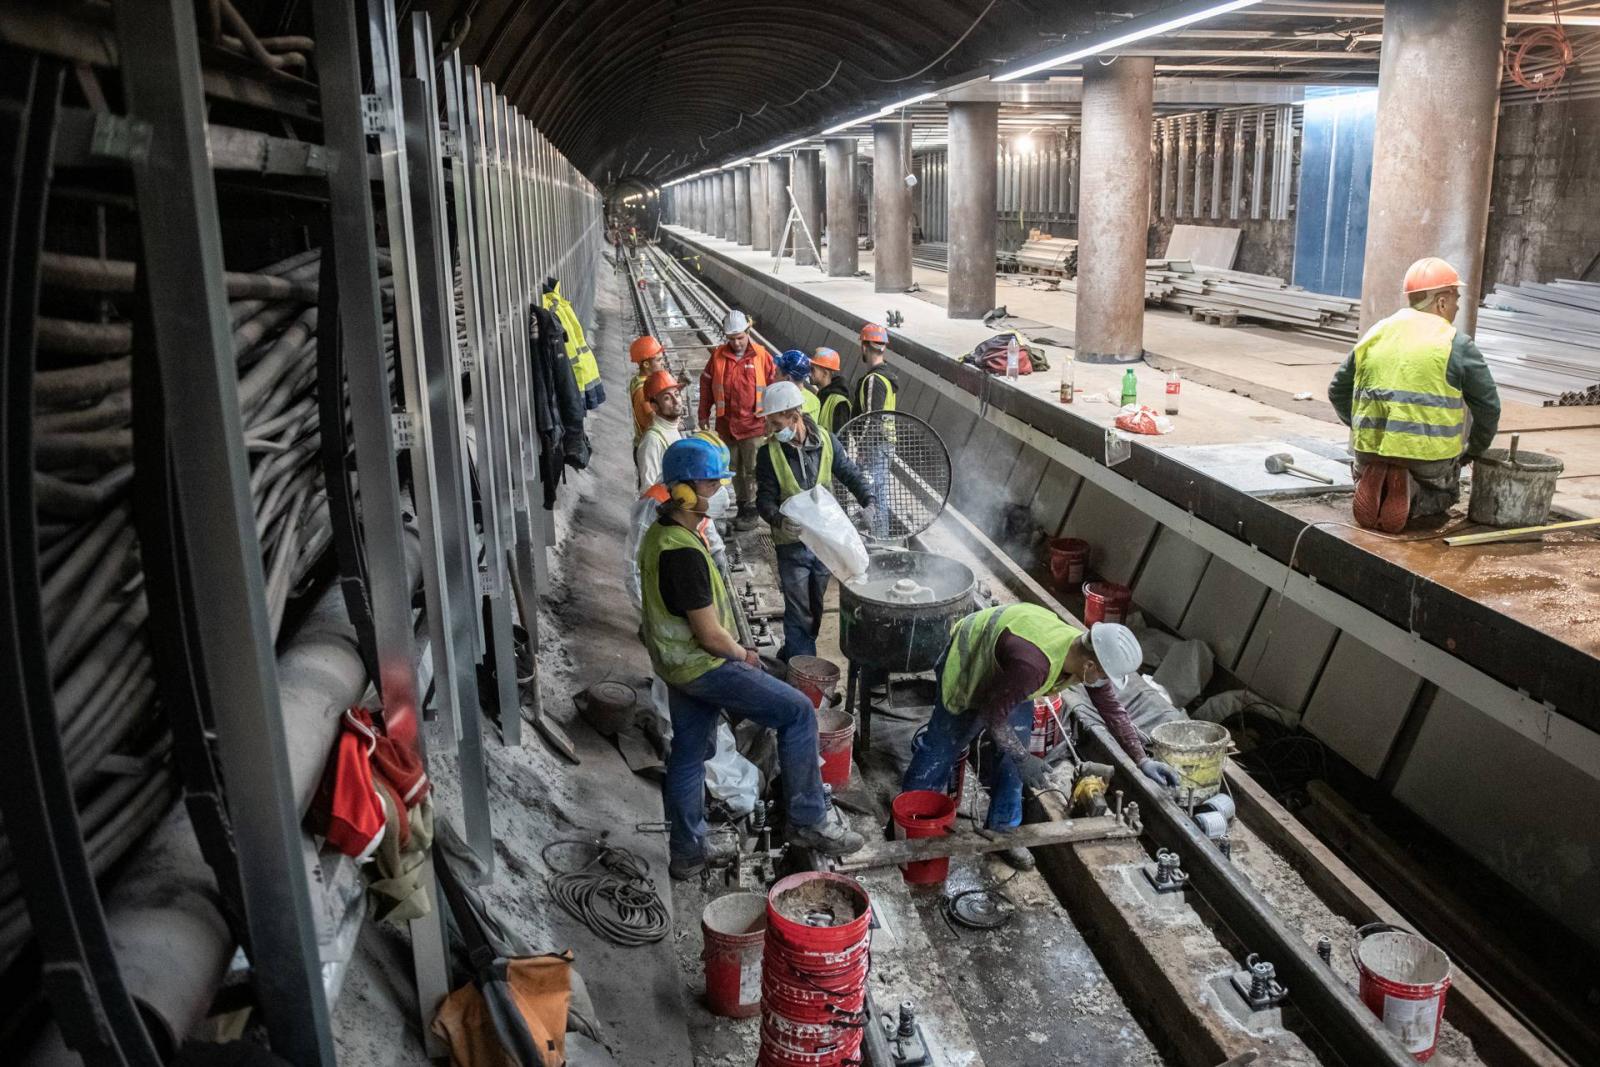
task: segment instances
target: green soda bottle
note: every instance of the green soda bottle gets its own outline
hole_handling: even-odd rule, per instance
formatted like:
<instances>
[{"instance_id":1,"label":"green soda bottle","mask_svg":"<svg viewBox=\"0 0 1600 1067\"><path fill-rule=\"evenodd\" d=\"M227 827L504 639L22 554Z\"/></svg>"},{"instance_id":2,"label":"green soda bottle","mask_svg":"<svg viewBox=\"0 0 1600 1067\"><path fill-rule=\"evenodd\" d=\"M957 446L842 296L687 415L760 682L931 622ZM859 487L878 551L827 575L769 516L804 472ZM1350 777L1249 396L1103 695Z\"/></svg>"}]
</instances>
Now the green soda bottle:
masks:
<instances>
[{"instance_id":1,"label":"green soda bottle","mask_svg":"<svg viewBox=\"0 0 1600 1067\"><path fill-rule=\"evenodd\" d=\"M1137 404L1137 382L1134 370L1130 368L1125 371L1122 382L1121 391L1121 405L1124 407Z\"/></svg>"}]
</instances>

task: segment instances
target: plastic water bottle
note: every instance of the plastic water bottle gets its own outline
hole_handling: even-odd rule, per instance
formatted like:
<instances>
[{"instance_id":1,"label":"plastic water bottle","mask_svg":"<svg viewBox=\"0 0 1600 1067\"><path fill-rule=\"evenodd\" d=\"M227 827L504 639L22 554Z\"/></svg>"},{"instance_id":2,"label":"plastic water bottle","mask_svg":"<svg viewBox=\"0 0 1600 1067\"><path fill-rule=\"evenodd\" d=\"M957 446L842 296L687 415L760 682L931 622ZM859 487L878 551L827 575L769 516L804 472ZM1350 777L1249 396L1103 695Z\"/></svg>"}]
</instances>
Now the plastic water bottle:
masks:
<instances>
[{"instance_id":1,"label":"plastic water bottle","mask_svg":"<svg viewBox=\"0 0 1600 1067\"><path fill-rule=\"evenodd\" d=\"M1175 415L1179 413L1179 406L1181 387L1181 378L1179 373L1176 369L1168 371L1165 387L1165 415Z\"/></svg>"},{"instance_id":2,"label":"plastic water bottle","mask_svg":"<svg viewBox=\"0 0 1600 1067\"><path fill-rule=\"evenodd\" d=\"M1006 379L1015 383L1019 375L1019 364L1020 356L1019 347L1016 337L1013 335L1008 342L1006 350Z\"/></svg>"},{"instance_id":3,"label":"plastic water bottle","mask_svg":"<svg viewBox=\"0 0 1600 1067\"><path fill-rule=\"evenodd\" d=\"M1125 407L1137 404L1137 380L1133 369L1129 368L1125 371L1121 387L1121 406Z\"/></svg>"},{"instance_id":4,"label":"plastic water bottle","mask_svg":"<svg viewBox=\"0 0 1600 1067\"><path fill-rule=\"evenodd\" d=\"M1069 352L1065 357L1063 364L1060 383L1060 404L1072 404L1074 400L1075 375L1074 361L1072 356Z\"/></svg>"}]
</instances>

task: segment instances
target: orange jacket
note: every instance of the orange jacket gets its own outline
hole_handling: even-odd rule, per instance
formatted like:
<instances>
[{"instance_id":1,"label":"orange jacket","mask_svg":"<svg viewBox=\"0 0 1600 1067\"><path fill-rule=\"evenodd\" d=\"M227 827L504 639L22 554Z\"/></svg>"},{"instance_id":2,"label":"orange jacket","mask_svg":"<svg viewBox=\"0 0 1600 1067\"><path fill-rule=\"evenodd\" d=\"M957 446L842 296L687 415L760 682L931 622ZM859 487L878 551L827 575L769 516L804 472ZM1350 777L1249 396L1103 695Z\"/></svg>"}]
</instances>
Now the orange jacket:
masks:
<instances>
[{"instance_id":1,"label":"orange jacket","mask_svg":"<svg viewBox=\"0 0 1600 1067\"><path fill-rule=\"evenodd\" d=\"M736 357L725 343L713 351L700 380L699 423L705 426L714 408L716 415L715 428L725 440L736 441L766 436L766 429L761 404L766 385L777 378L777 369L771 356L763 346L751 340L743 357Z\"/></svg>"}]
</instances>

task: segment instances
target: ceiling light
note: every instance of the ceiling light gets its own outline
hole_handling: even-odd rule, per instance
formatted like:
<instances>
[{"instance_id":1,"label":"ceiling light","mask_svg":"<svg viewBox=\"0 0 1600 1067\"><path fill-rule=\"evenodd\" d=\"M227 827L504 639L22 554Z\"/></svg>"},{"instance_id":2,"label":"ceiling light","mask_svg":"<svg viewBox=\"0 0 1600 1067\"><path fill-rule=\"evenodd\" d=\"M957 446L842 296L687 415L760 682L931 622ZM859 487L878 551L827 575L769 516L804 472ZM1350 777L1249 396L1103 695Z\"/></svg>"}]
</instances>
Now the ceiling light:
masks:
<instances>
[{"instance_id":1,"label":"ceiling light","mask_svg":"<svg viewBox=\"0 0 1600 1067\"><path fill-rule=\"evenodd\" d=\"M1004 82L1024 77L1046 70L1067 65L1148 37L1157 36L1188 25L1254 5L1261 0L1231 0L1221 3L1187 4L1185 13L1157 21L1159 12L1129 24L1136 27L1116 37L1089 45L1034 63L1022 68L993 76L994 82Z\"/></svg>"}]
</instances>

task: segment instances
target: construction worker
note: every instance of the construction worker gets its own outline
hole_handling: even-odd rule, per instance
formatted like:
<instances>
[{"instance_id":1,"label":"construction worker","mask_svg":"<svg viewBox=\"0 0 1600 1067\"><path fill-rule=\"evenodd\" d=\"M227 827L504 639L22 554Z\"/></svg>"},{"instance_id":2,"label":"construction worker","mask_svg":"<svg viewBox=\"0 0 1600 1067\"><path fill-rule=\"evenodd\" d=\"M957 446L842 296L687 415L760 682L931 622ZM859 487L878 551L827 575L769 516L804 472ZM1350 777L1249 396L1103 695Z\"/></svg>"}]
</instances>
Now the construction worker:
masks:
<instances>
[{"instance_id":1,"label":"construction worker","mask_svg":"<svg viewBox=\"0 0 1600 1067\"><path fill-rule=\"evenodd\" d=\"M653 414L648 401L644 394L644 383L655 372L665 369L666 360L663 348L657 339L649 335L641 335L630 344L629 357L635 368L635 372L628 385L631 400L634 426L633 441L636 446L640 437L650 425Z\"/></svg>"},{"instance_id":2,"label":"construction worker","mask_svg":"<svg viewBox=\"0 0 1600 1067\"><path fill-rule=\"evenodd\" d=\"M888 343L888 332L881 324L869 323L862 328L860 335L862 357L867 368L857 382L854 391L854 410L857 414L875 411L896 411L896 382L885 363ZM864 442L862 451L865 469L875 496L884 506L880 507L871 528L873 536L881 540L890 535L890 477L895 439L892 426L887 426L883 432Z\"/></svg>"},{"instance_id":3,"label":"construction worker","mask_svg":"<svg viewBox=\"0 0 1600 1067\"><path fill-rule=\"evenodd\" d=\"M781 353L775 360L780 372L801 389L802 403L802 412L814 420L820 415L820 401L817 396L809 387L811 376L811 360L802 350L790 349Z\"/></svg>"},{"instance_id":4,"label":"construction worker","mask_svg":"<svg viewBox=\"0 0 1600 1067\"><path fill-rule=\"evenodd\" d=\"M738 506L737 529L754 529L759 522L754 482L755 456L766 434L761 400L768 384L779 376L770 352L750 337L751 324L744 312L734 309L728 313L722 326L726 342L713 351L700 379L698 425L715 429L732 451L734 467L734 490Z\"/></svg>"},{"instance_id":5,"label":"construction worker","mask_svg":"<svg viewBox=\"0 0 1600 1067\"><path fill-rule=\"evenodd\" d=\"M841 376L841 357L835 349L822 347L815 350L811 357L811 384L818 391L820 413L818 419L819 425L836 434L851 417L852 411L849 391Z\"/></svg>"},{"instance_id":6,"label":"construction worker","mask_svg":"<svg viewBox=\"0 0 1600 1067\"><path fill-rule=\"evenodd\" d=\"M814 655L830 571L800 539L797 526L781 514L781 504L791 496L820 484L832 493L835 480L846 487L870 516L873 510L871 494L860 473L831 432L823 430L802 408L803 389L787 380L768 387L766 420L771 434L757 458L757 498L761 517L771 525L784 601L784 643L778 655L785 662L795 655Z\"/></svg>"},{"instance_id":7,"label":"construction worker","mask_svg":"<svg viewBox=\"0 0 1600 1067\"><path fill-rule=\"evenodd\" d=\"M663 480L670 497L644 538L639 551L643 613L642 634L656 674L667 684L673 738L662 792L669 828L670 875L679 881L699 875L709 863L732 857L734 851L709 844L704 813L704 763L712 752L720 711L777 730L779 764L786 792L789 841L829 856L841 856L860 849L864 839L843 826L827 803L820 778L817 720L809 698L765 672L756 652L737 643L731 595L702 538L695 531L730 472L715 448L707 441L689 437L670 446L663 460Z\"/></svg>"},{"instance_id":8,"label":"construction worker","mask_svg":"<svg viewBox=\"0 0 1600 1067\"><path fill-rule=\"evenodd\" d=\"M658 517L658 508L669 501L670 495L665 485L659 480L643 491L630 512L629 533L626 550L629 566L628 589L635 611L642 611L641 583L638 562L638 552L646 533ZM726 577L728 569L725 543L716 524L732 509L732 497L728 479L724 479L720 489L712 497L706 513L696 525L696 532L705 542L719 571ZM723 469L729 469L730 452L714 431L702 430L686 436L708 442L717 453Z\"/></svg>"},{"instance_id":9,"label":"construction worker","mask_svg":"<svg viewBox=\"0 0 1600 1067\"><path fill-rule=\"evenodd\" d=\"M635 449L635 458L638 489L642 491L659 481L662 457L669 446L680 438L679 421L683 412L680 384L668 370L658 370L650 376L641 390L652 408L652 422L640 437Z\"/></svg>"},{"instance_id":10,"label":"construction worker","mask_svg":"<svg viewBox=\"0 0 1600 1067\"><path fill-rule=\"evenodd\" d=\"M1169 789L1180 783L1173 768L1148 756L1117 691L1142 664L1142 651L1132 631L1119 624L1097 623L1087 632L1068 624L1051 610L1031 603L982 609L956 622L936 669L939 685L935 706L926 727L913 744L912 758L902 780L902 790L946 790L956 758L985 730L998 756L980 771L991 798L985 826L992 833L1007 833L1021 824L1023 784L1035 789L1045 786L1048 767L1042 758L1028 752L1036 699L1081 682L1108 729L1146 776ZM1034 867L1033 857L1025 848L1013 847L1000 855L1018 870Z\"/></svg>"},{"instance_id":11,"label":"construction worker","mask_svg":"<svg viewBox=\"0 0 1600 1067\"><path fill-rule=\"evenodd\" d=\"M1375 324L1358 342L1334 374L1327 393L1339 418L1350 427L1356 489L1352 507L1357 524L1390 533L1401 531L1409 520L1444 515L1459 499L1461 461L1475 459L1491 445L1499 424L1500 400L1492 374L1473 340L1453 326L1460 298L1458 271L1442 259L1431 257L1417 261L1406 272L1403 287L1410 305ZM1472 415L1470 433L1466 432L1464 413Z\"/></svg>"}]
</instances>

